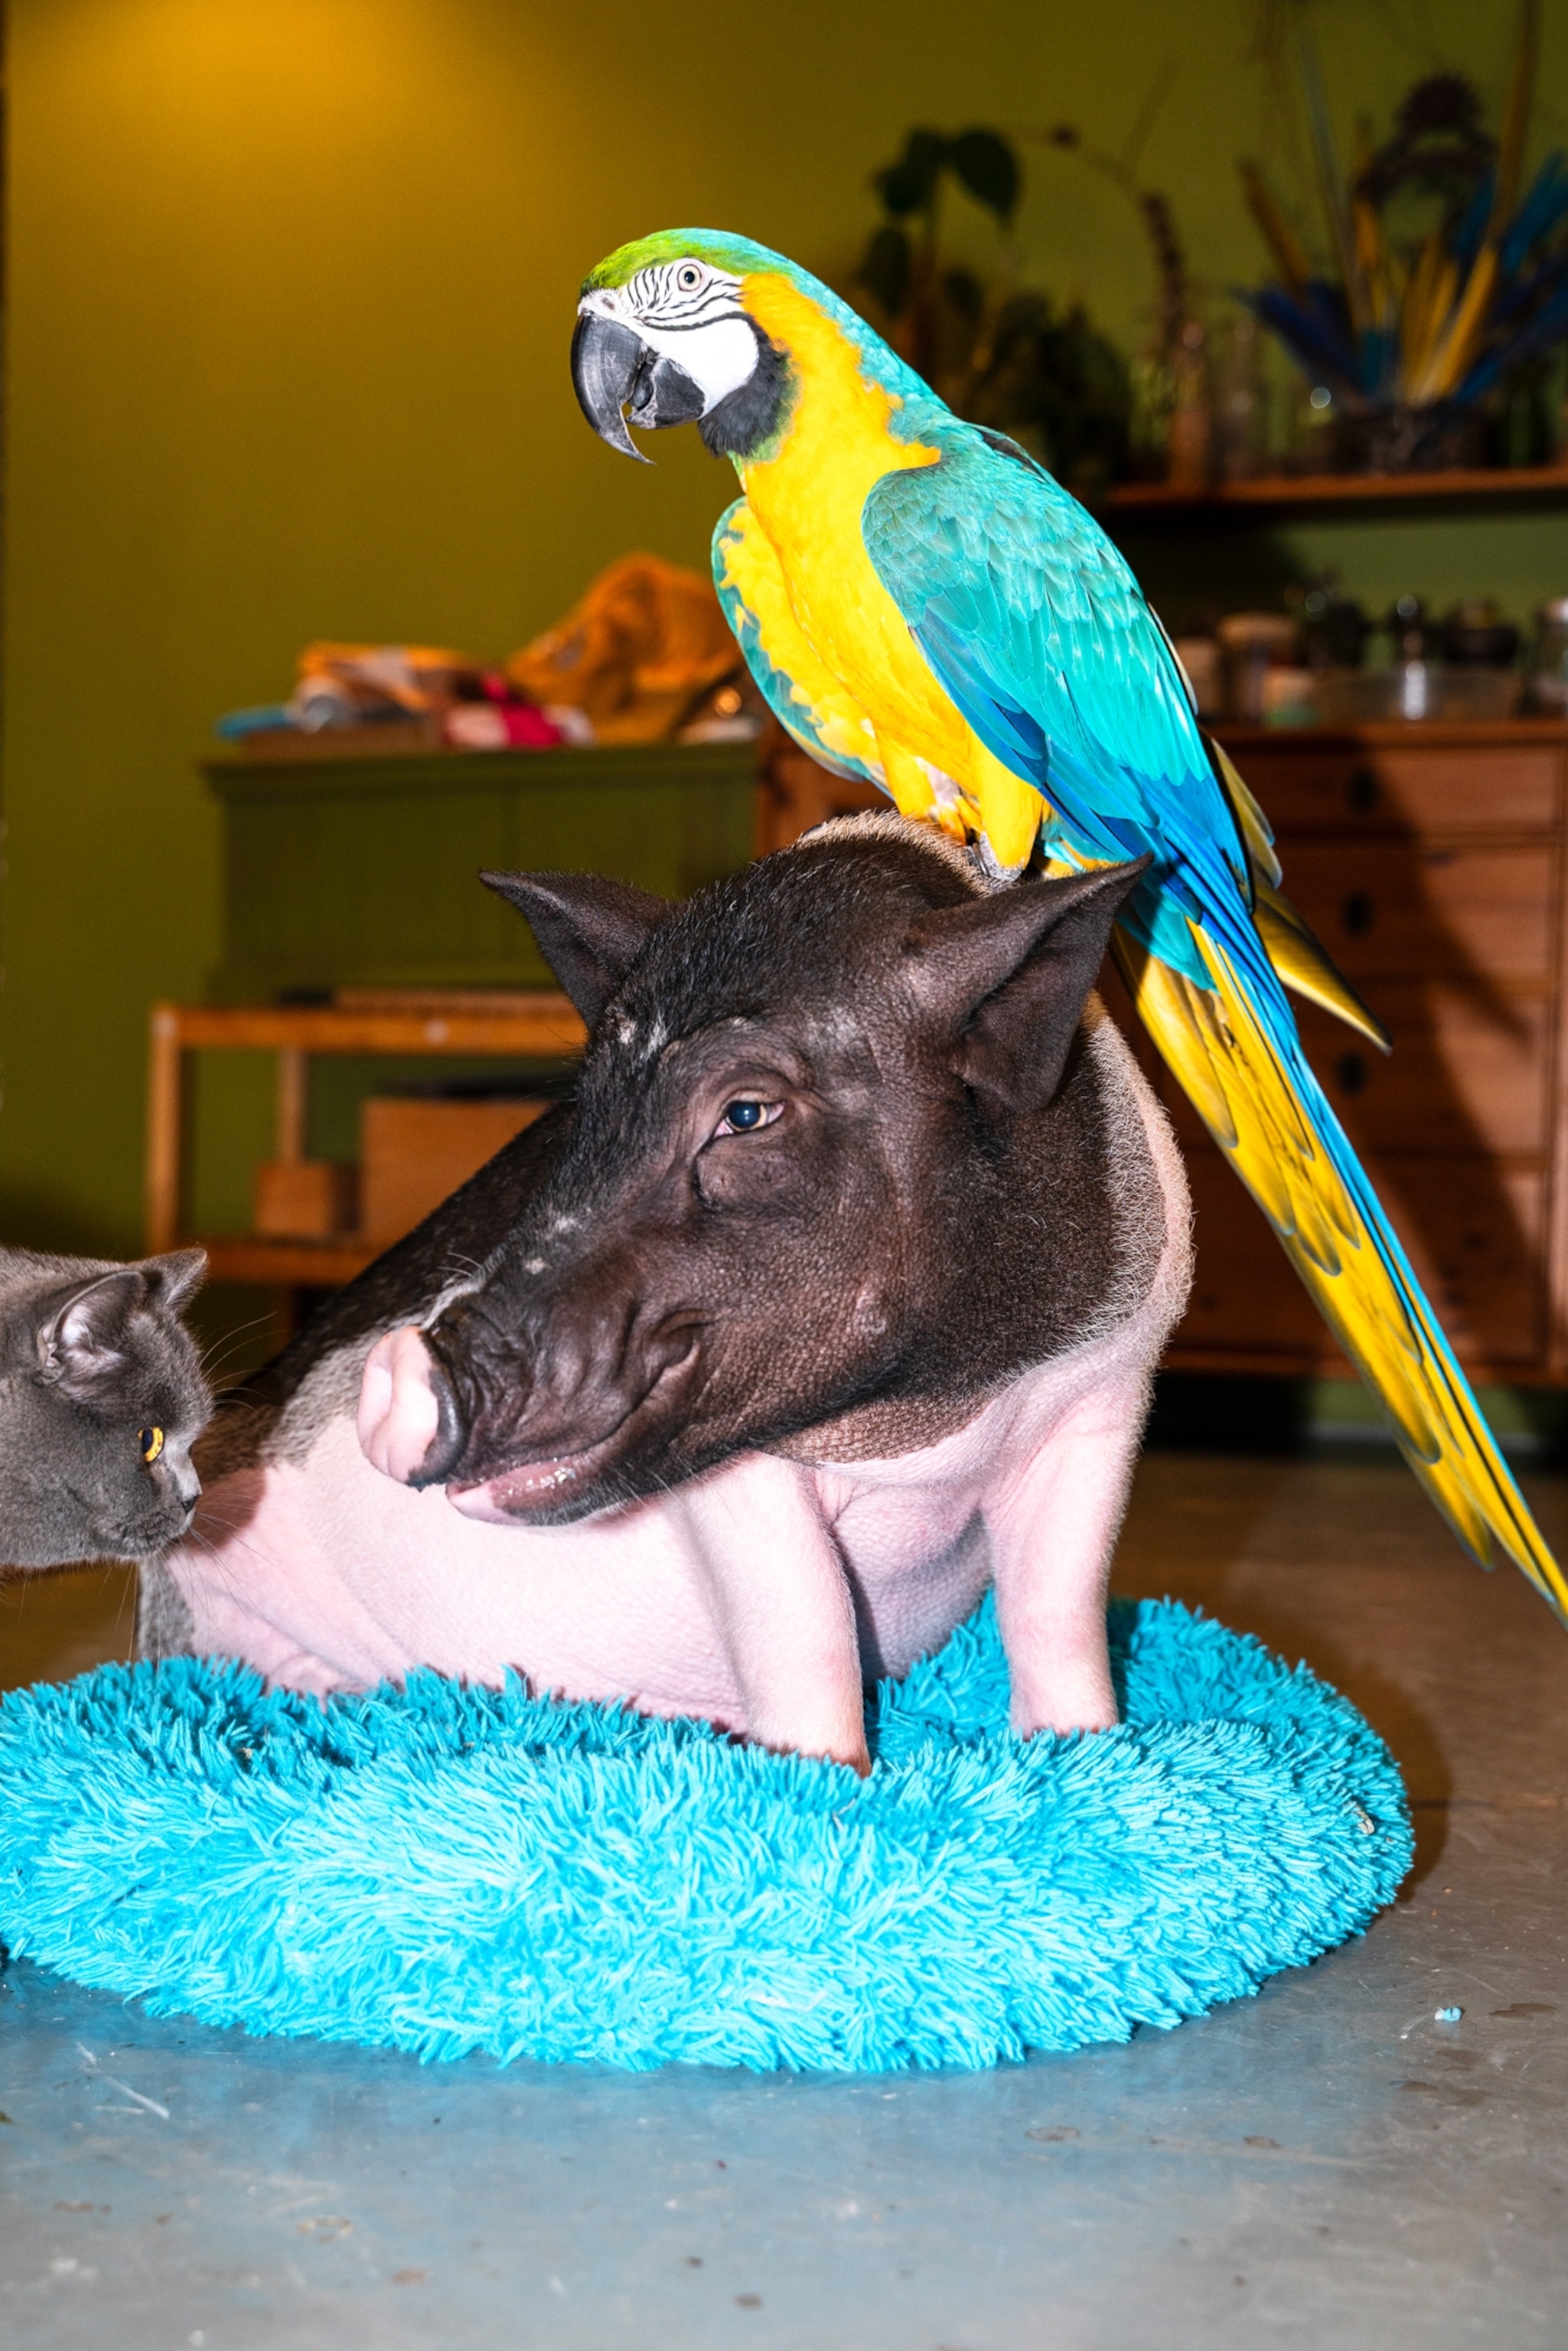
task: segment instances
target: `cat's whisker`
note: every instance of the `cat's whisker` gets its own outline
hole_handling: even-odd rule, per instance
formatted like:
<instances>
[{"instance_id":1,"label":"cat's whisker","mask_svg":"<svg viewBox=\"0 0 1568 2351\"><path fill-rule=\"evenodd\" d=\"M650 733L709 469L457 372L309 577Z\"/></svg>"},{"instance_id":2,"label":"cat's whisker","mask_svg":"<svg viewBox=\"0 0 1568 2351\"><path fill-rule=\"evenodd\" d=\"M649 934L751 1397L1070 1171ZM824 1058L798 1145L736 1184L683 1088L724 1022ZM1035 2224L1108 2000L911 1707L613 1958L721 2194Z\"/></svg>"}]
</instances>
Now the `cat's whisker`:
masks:
<instances>
[{"instance_id":1,"label":"cat's whisker","mask_svg":"<svg viewBox=\"0 0 1568 2351\"><path fill-rule=\"evenodd\" d=\"M191 1524L183 1540L204 1536L205 1529L214 1528L221 1534L236 1535L242 1532L248 1520L245 1519L226 1519L208 1510L199 1510L199 1515Z\"/></svg>"},{"instance_id":2,"label":"cat's whisker","mask_svg":"<svg viewBox=\"0 0 1568 2351\"><path fill-rule=\"evenodd\" d=\"M206 1555L217 1580L229 1598L239 1598L241 1588L235 1579L228 1555L234 1541L232 1537L221 1546L213 1542L199 1529L193 1527L182 1541ZM252 1547L242 1543L240 1547L247 1550Z\"/></svg>"},{"instance_id":3,"label":"cat's whisker","mask_svg":"<svg viewBox=\"0 0 1568 2351\"><path fill-rule=\"evenodd\" d=\"M131 1637L131 1649L134 1656L134 1638L138 1614L138 1587L136 1579L126 1577L121 1585L113 1622L113 1629L118 1635L129 1611Z\"/></svg>"},{"instance_id":4,"label":"cat's whisker","mask_svg":"<svg viewBox=\"0 0 1568 2351\"><path fill-rule=\"evenodd\" d=\"M271 1316L260 1316L214 1338L202 1353L203 1369L211 1376L215 1376L221 1366L236 1353L250 1332L269 1323Z\"/></svg>"}]
</instances>

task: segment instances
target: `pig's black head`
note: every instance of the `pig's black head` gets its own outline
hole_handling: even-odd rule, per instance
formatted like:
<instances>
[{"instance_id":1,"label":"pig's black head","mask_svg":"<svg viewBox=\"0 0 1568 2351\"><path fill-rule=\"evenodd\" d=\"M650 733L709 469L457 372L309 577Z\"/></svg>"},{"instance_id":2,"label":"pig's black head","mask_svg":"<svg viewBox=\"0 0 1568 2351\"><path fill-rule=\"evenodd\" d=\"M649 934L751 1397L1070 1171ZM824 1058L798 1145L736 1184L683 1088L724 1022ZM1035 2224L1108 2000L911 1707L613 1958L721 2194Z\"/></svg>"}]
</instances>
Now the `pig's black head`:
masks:
<instances>
[{"instance_id":1,"label":"pig's black head","mask_svg":"<svg viewBox=\"0 0 1568 2351\"><path fill-rule=\"evenodd\" d=\"M958 852L894 818L838 823L677 906L596 878L558 874L485 876L522 912L591 1030L570 1135L548 1179L474 1287L424 1332L420 1371L436 1399L412 1459L371 1458L482 1516L560 1521L661 1489L747 1448L842 1449L858 1426L860 1453L906 1450L934 1411L968 1410L1009 1376L1072 1343L1103 1303L1112 1225L1094 1074L1079 1045L1081 1016L1118 906L1143 868L1131 864L983 893Z\"/></svg>"}]
</instances>

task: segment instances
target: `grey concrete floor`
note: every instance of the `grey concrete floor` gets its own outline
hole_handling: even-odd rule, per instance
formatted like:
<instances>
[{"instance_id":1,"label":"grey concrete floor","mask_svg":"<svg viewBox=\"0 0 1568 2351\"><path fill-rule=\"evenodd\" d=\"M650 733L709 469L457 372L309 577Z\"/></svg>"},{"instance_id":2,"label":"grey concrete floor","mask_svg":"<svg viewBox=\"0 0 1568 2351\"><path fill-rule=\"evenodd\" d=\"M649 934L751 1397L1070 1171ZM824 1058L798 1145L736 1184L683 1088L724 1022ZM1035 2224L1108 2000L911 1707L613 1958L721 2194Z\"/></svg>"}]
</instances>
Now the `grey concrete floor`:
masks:
<instances>
[{"instance_id":1,"label":"grey concrete floor","mask_svg":"<svg viewBox=\"0 0 1568 2351\"><path fill-rule=\"evenodd\" d=\"M1145 1463L1120 1562L1119 1589L1187 1597L1309 1663L1354 1696L1401 1757L1417 1813L1419 1862L1397 1905L1358 1942L1193 2025L992 2074L823 2080L676 2070L643 2076L471 2063L437 2070L390 2053L258 2041L167 2021L14 1965L0 1990L0 2341L52 2351L413 2346L754 2346L792 2351L1186 2351L1186 2346L1552 2346L1568 2343L1568 2001L1558 1886L1568 1851L1568 1638L1511 1570L1486 1577L1463 1561L1403 1469L1391 1460L1273 1462L1159 1455ZM98 1571L0 1591L0 1679L68 1673L124 1648L125 1581ZM1568 1543L1568 1483L1531 1484L1549 1537Z\"/></svg>"}]
</instances>

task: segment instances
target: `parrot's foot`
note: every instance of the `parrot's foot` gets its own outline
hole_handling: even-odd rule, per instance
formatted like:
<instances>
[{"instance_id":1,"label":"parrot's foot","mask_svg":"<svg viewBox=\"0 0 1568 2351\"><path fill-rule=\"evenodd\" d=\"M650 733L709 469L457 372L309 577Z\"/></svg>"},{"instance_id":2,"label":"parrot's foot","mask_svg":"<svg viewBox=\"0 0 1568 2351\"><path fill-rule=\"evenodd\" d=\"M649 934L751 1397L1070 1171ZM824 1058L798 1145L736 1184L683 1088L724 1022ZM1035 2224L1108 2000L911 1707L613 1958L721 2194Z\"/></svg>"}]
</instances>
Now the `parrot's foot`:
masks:
<instances>
[{"instance_id":1,"label":"parrot's foot","mask_svg":"<svg viewBox=\"0 0 1568 2351\"><path fill-rule=\"evenodd\" d=\"M995 890L1007 886L1018 879L1028 864L1028 856L1015 863L1005 863L998 860L985 834L977 832L969 841L969 853L980 878L988 889Z\"/></svg>"}]
</instances>

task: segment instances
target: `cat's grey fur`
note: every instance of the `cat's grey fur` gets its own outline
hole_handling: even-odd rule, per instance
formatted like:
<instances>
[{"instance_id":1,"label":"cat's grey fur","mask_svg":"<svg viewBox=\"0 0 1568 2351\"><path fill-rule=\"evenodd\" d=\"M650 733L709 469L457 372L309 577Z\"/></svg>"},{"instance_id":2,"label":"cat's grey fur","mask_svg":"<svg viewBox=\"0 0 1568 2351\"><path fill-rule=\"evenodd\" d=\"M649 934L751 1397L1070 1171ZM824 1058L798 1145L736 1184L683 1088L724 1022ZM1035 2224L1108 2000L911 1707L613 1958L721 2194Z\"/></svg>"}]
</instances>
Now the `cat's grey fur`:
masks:
<instances>
[{"instance_id":1,"label":"cat's grey fur","mask_svg":"<svg viewBox=\"0 0 1568 2351\"><path fill-rule=\"evenodd\" d=\"M205 1273L204 1253L190 1249L127 1265L0 1249L0 1564L37 1569L93 1558L140 1559L158 1552L183 1534L201 1488L190 1451L212 1408L196 1344L179 1320L179 1310ZM156 1459L144 1459L152 1431L162 1432Z\"/></svg>"}]
</instances>

